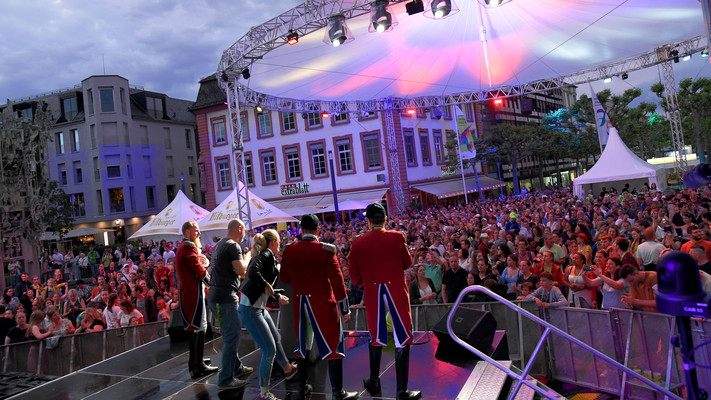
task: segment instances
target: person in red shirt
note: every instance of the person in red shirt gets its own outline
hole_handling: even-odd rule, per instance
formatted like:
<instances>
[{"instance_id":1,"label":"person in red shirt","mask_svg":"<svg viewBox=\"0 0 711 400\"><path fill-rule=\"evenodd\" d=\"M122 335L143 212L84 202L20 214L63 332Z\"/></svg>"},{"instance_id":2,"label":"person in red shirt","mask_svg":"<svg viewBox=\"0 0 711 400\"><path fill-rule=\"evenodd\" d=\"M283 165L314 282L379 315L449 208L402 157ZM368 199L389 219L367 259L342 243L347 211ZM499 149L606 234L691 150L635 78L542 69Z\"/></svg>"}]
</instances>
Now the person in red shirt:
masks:
<instances>
[{"instance_id":1,"label":"person in red shirt","mask_svg":"<svg viewBox=\"0 0 711 400\"><path fill-rule=\"evenodd\" d=\"M553 252L549 250L545 250L543 253L543 261L534 267L532 271L535 276L540 277L543 272L548 272L552 274L553 278L554 285L558 287L563 287L567 286L563 272L559 266L553 262L555 257Z\"/></svg>"}]
</instances>

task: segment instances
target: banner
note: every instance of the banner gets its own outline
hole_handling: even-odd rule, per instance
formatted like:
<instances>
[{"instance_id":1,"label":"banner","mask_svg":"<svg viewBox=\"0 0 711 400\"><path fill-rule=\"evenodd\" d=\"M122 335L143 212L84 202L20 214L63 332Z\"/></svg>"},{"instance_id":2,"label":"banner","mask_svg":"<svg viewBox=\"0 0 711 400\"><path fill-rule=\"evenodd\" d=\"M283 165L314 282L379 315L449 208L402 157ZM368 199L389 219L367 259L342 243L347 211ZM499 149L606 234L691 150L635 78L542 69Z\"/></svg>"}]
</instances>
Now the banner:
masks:
<instances>
[{"instance_id":1,"label":"banner","mask_svg":"<svg viewBox=\"0 0 711 400\"><path fill-rule=\"evenodd\" d=\"M454 106L455 113L457 117L457 122L459 135L460 155L461 160L471 159L476 157L476 150L474 146L473 138L475 137L475 127L470 127L463 112L458 106Z\"/></svg>"},{"instance_id":2,"label":"banner","mask_svg":"<svg viewBox=\"0 0 711 400\"><path fill-rule=\"evenodd\" d=\"M607 114L604 108L597 97L597 96L593 89L591 84L589 84L593 103L593 107L595 115L597 129L601 148L606 145L609 137L609 128L612 126L610 122Z\"/></svg>"}]
</instances>

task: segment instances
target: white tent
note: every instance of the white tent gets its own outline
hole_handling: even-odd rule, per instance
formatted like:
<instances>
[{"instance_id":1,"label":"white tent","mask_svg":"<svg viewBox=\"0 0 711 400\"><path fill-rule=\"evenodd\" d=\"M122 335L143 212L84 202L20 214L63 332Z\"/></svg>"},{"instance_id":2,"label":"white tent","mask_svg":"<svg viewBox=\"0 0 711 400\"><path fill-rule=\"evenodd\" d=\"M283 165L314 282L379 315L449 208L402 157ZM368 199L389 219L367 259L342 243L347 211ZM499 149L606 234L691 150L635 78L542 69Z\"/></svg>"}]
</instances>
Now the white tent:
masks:
<instances>
[{"instance_id":1,"label":"white tent","mask_svg":"<svg viewBox=\"0 0 711 400\"><path fill-rule=\"evenodd\" d=\"M650 184L655 183L659 189L664 189L666 185L666 177L663 169L650 164L640 158L626 146L619 136L617 129L613 127L609 132L608 142L601 156L594 166L586 173L579 177L574 179L574 194L581 197L585 195L585 192L590 188L594 194L598 194L603 186L607 188L613 187L620 191L627 182L631 188L640 187L646 182Z\"/></svg>"},{"instance_id":2,"label":"white tent","mask_svg":"<svg viewBox=\"0 0 711 400\"><path fill-rule=\"evenodd\" d=\"M201 231L220 231L223 235L226 233L228 221L239 217L239 211L237 207L237 189L234 189L227 198L223 201L203 219L201 223L199 224ZM287 214L248 190L249 194L249 204L251 216L251 228L279 222L298 222L298 220ZM242 182L238 182L241 188Z\"/></svg>"},{"instance_id":3,"label":"white tent","mask_svg":"<svg viewBox=\"0 0 711 400\"><path fill-rule=\"evenodd\" d=\"M187 221L191 220L196 222L200 221L208 215L208 211L189 200L182 191L179 191L175 198L170 204L147 223L132 235L129 239L142 238L146 237L155 240L165 239L172 240L178 240L182 235L181 229L183 224Z\"/></svg>"}]
</instances>

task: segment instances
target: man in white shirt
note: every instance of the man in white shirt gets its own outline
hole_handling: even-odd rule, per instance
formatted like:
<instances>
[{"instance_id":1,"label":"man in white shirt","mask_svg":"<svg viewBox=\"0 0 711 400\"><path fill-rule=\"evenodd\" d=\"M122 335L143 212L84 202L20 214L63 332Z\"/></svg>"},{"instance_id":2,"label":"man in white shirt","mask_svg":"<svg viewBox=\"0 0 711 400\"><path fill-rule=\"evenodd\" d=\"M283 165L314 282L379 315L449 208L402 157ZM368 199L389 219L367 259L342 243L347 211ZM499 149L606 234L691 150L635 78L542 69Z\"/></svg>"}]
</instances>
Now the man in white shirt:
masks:
<instances>
[{"instance_id":1,"label":"man in white shirt","mask_svg":"<svg viewBox=\"0 0 711 400\"><path fill-rule=\"evenodd\" d=\"M170 249L168 245L165 245L164 247L164 251L162 254L162 256L163 260L167 262L167 260L171 258L175 258L175 254L173 250Z\"/></svg>"},{"instance_id":2,"label":"man in white shirt","mask_svg":"<svg viewBox=\"0 0 711 400\"><path fill-rule=\"evenodd\" d=\"M646 241L638 246L636 254L637 258L637 263L646 271L656 271L656 264L662 251L666 248L664 245L656 241L656 236L654 228L650 227L646 227L643 232Z\"/></svg>"}]
</instances>

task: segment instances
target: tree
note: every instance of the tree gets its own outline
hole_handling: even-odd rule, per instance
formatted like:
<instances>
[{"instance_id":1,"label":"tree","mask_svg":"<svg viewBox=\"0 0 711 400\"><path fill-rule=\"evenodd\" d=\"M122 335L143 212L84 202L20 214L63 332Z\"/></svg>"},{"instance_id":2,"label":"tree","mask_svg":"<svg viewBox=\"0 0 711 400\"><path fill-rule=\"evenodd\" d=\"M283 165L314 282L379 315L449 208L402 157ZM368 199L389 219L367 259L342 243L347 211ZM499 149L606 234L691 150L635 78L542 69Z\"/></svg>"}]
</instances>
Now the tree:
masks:
<instances>
[{"instance_id":1,"label":"tree","mask_svg":"<svg viewBox=\"0 0 711 400\"><path fill-rule=\"evenodd\" d=\"M59 233L60 238L72 229L74 222L72 205L70 201L70 197L61 189L56 181L49 181L45 195L49 206L42 217L42 221L49 231Z\"/></svg>"}]
</instances>

